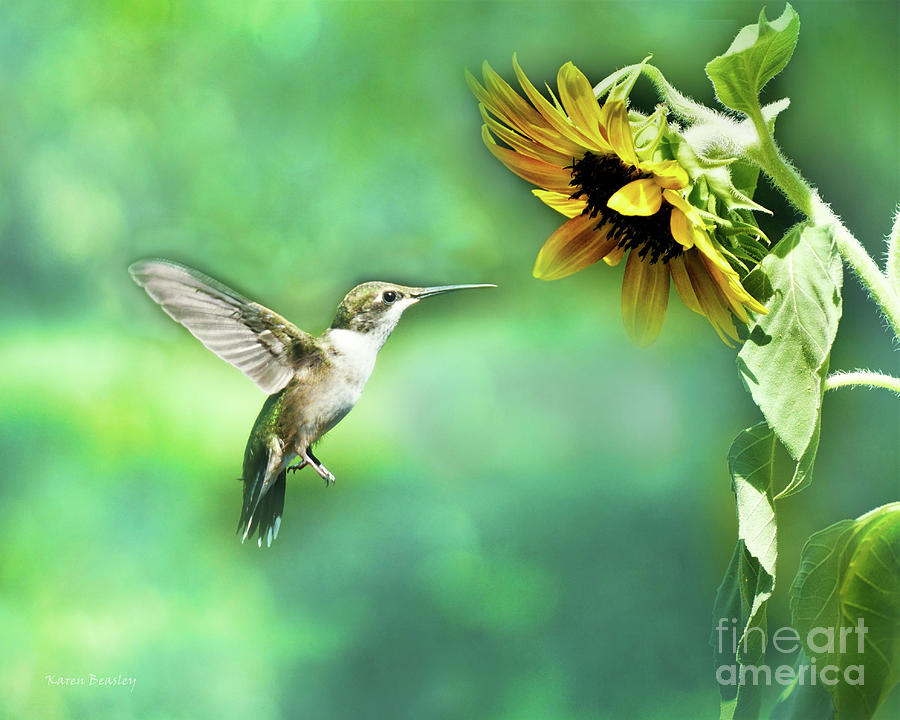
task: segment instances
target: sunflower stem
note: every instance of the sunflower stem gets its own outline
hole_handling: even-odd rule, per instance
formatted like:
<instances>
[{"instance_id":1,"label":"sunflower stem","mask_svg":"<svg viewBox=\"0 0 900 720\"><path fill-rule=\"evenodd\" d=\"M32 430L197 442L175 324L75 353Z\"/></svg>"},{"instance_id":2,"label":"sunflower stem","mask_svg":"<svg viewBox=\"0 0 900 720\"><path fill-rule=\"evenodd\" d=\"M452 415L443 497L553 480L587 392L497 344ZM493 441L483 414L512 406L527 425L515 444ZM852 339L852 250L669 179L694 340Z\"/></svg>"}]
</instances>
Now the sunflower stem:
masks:
<instances>
[{"instance_id":1,"label":"sunflower stem","mask_svg":"<svg viewBox=\"0 0 900 720\"><path fill-rule=\"evenodd\" d=\"M850 372L836 372L826 378L825 385L825 390L832 390L844 387L851 387L882 388L900 395L900 378L866 370L859 370Z\"/></svg>"},{"instance_id":2,"label":"sunflower stem","mask_svg":"<svg viewBox=\"0 0 900 720\"><path fill-rule=\"evenodd\" d=\"M892 228L889 238L888 245L888 253L886 267L886 274L891 285L895 293L900 295L900 205L895 212Z\"/></svg>"},{"instance_id":3,"label":"sunflower stem","mask_svg":"<svg viewBox=\"0 0 900 720\"><path fill-rule=\"evenodd\" d=\"M785 157L775 143L757 106L750 115L759 137L759 146L748 149L747 154L769 177L777 188L782 191L792 205L816 224L824 224L833 227L837 246L846 264L850 266L890 324L896 337L900 340L900 295L893 289L889 280L866 250L822 199L815 188L811 186Z\"/></svg>"}]
</instances>

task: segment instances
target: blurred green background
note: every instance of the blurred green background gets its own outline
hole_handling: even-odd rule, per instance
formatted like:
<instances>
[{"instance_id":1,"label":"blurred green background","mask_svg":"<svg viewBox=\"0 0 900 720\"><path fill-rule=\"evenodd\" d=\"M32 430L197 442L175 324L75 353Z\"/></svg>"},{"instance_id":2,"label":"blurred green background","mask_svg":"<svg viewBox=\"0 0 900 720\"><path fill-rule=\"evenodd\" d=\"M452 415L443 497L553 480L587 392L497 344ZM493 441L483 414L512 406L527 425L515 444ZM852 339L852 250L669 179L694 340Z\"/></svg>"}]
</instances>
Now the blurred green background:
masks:
<instances>
[{"instance_id":1,"label":"blurred green background","mask_svg":"<svg viewBox=\"0 0 900 720\"><path fill-rule=\"evenodd\" d=\"M538 247L561 221L482 148L478 110L462 78L486 58L509 79L513 50L534 81L550 80L569 58L595 80L648 54L685 93L713 102L702 67L760 12L758 2L156 2L6 2L0 11L0 361L0 716L19 718L467 718L542 719L716 717L718 700L708 643L713 595L732 550L736 522L723 457L734 435L758 417L734 370L733 356L704 321L673 300L660 341L643 351L628 344L619 317L620 268L595 267L562 282L540 283L529 274ZM240 544L233 533L241 504L238 477L245 439L263 398L252 384L172 323L130 280L125 267L145 255L173 258L201 268L318 333L347 289L368 278L423 284L495 281L499 290L434 299L410 312L386 347L359 406L319 445L318 454L339 479L329 491L308 471L290 478L282 535L268 552ZM898 196L898 4L887 2L796 2L802 23L799 47L786 73L765 90L767 98L792 97L777 129L782 146L879 258ZM899 432L896 400L886 394L844 391L827 397L816 483L781 506L781 577L770 625L788 624L786 596L803 540L813 531L898 497ZM832 367L898 369L889 336L850 275ZM50 686L45 677L89 674L137 677L135 689ZM760 200L779 212L763 226L774 235L794 220L777 195L763 191ZM641 84L634 99L648 109L656 98Z\"/></svg>"}]
</instances>

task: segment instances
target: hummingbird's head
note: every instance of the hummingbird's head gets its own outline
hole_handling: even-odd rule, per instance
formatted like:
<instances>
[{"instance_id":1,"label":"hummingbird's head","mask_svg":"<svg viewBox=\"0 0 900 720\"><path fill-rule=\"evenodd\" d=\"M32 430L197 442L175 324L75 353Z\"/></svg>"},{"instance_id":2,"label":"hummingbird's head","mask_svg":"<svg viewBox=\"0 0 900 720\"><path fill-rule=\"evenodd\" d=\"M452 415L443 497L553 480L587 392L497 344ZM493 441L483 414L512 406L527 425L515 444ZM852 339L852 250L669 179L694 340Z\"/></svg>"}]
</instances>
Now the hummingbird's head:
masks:
<instances>
[{"instance_id":1,"label":"hummingbird's head","mask_svg":"<svg viewBox=\"0 0 900 720\"><path fill-rule=\"evenodd\" d=\"M396 326L404 311L424 298L443 293L459 290L495 286L488 284L437 286L425 288L404 286L385 282L369 282L357 286L350 291L339 305L332 327L334 329L344 329L366 334L373 334L380 342L384 342Z\"/></svg>"}]
</instances>

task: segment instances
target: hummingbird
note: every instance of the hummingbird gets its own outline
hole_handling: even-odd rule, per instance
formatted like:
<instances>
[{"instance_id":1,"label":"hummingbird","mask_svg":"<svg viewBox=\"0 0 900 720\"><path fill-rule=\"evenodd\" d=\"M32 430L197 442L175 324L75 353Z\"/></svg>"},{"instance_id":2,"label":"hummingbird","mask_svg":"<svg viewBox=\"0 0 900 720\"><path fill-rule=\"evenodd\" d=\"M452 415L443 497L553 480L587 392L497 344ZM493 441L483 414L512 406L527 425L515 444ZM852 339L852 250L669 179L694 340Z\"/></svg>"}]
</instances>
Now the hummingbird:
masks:
<instances>
[{"instance_id":1,"label":"hummingbird","mask_svg":"<svg viewBox=\"0 0 900 720\"><path fill-rule=\"evenodd\" d=\"M329 486L336 478L313 453L312 446L354 408L373 370L377 354L398 323L404 311L424 298L459 290L497 286L481 284L411 287L385 282L366 282L350 290L340 303L331 326L316 338L305 332L280 315L194 269L168 260L150 259L135 262L128 268L132 277L162 309L216 355L243 372L268 396L251 430L243 458L243 503L237 530L242 542L258 532L258 545L270 546L278 533L283 512L287 473L310 466Z\"/></svg>"}]
</instances>

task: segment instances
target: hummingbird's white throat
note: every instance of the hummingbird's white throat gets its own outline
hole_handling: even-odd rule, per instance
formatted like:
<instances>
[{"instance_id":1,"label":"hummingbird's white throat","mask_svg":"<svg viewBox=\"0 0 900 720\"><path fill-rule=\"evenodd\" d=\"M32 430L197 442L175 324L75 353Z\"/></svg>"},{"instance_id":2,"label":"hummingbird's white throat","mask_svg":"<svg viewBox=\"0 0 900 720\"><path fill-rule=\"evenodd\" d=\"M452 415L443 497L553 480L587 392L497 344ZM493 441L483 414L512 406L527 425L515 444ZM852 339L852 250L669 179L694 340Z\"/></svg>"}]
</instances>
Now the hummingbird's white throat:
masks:
<instances>
[{"instance_id":1,"label":"hummingbird's white throat","mask_svg":"<svg viewBox=\"0 0 900 720\"><path fill-rule=\"evenodd\" d=\"M323 337L337 353L348 358L356 357L367 360L371 356L375 356L385 341L379 337L380 333L374 331L365 333L352 330L331 328L324 333Z\"/></svg>"}]
</instances>

